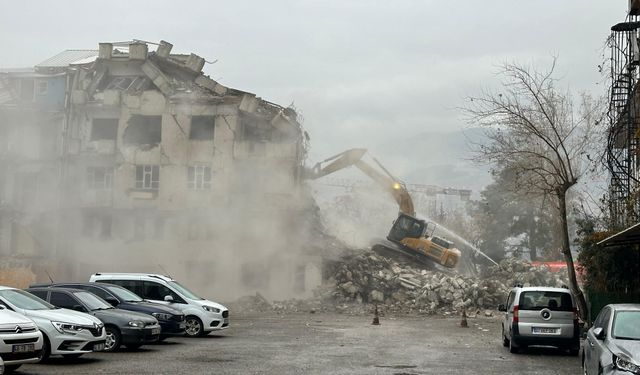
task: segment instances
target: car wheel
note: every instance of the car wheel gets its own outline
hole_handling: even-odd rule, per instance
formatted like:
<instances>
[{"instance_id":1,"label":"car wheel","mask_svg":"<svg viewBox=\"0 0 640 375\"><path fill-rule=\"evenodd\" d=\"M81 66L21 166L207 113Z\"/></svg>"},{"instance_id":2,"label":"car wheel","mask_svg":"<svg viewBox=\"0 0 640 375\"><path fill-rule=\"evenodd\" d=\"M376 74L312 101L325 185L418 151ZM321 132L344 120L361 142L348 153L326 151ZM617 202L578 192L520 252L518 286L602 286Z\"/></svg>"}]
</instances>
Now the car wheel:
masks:
<instances>
[{"instance_id":1,"label":"car wheel","mask_svg":"<svg viewBox=\"0 0 640 375\"><path fill-rule=\"evenodd\" d=\"M120 348L121 342L121 335L118 329L114 327L106 327L106 338L104 351L112 352Z\"/></svg>"},{"instance_id":2,"label":"car wheel","mask_svg":"<svg viewBox=\"0 0 640 375\"><path fill-rule=\"evenodd\" d=\"M510 341L506 336L504 332L504 326L502 329L502 343L504 347L509 347L510 343Z\"/></svg>"},{"instance_id":3,"label":"car wheel","mask_svg":"<svg viewBox=\"0 0 640 375\"><path fill-rule=\"evenodd\" d=\"M43 362L47 360L49 357L51 353L51 347L50 342L47 336L43 334L43 343L42 350L41 354L39 358L39 362Z\"/></svg>"},{"instance_id":4,"label":"car wheel","mask_svg":"<svg viewBox=\"0 0 640 375\"><path fill-rule=\"evenodd\" d=\"M19 368L20 366L21 368L21 364L16 364L18 365L7 365L4 367L5 373L9 373L13 372Z\"/></svg>"},{"instance_id":5,"label":"car wheel","mask_svg":"<svg viewBox=\"0 0 640 375\"><path fill-rule=\"evenodd\" d=\"M203 325L202 321L198 318L194 316L188 316L185 321L186 328L185 329L186 335L190 337L194 337L201 336L203 333Z\"/></svg>"}]
</instances>

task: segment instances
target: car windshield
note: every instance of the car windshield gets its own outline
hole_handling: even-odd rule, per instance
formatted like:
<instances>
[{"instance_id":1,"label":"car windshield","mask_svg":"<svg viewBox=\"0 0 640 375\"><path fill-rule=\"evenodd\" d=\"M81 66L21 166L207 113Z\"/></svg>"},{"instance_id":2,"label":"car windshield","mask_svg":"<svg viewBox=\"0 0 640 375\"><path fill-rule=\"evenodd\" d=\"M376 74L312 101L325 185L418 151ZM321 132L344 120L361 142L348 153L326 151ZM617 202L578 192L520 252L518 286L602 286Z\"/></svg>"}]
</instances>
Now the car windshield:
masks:
<instances>
[{"instance_id":1,"label":"car windshield","mask_svg":"<svg viewBox=\"0 0 640 375\"><path fill-rule=\"evenodd\" d=\"M109 286L107 287L106 287L109 291L118 297L118 298L127 302L139 302L143 301L143 299L134 293L124 288L122 288L114 286Z\"/></svg>"},{"instance_id":2,"label":"car windshield","mask_svg":"<svg viewBox=\"0 0 640 375\"><path fill-rule=\"evenodd\" d=\"M84 303L87 308L91 311L96 310L107 309L114 308L105 301L99 297L89 292L83 291L81 292L75 292L74 294L78 299Z\"/></svg>"},{"instance_id":3,"label":"car windshield","mask_svg":"<svg viewBox=\"0 0 640 375\"><path fill-rule=\"evenodd\" d=\"M573 311L573 305L571 296L568 292L552 291L525 291L521 293L519 305L520 310L541 310L545 308L554 311Z\"/></svg>"},{"instance_id":4,"label":"car windshield","mask_svg":"<svg viewBox=\"0 0 640 375\"><path fill-rule=\"evenodd\" d=\"M177 282L173 281L169 281L168 284L171 286L181 294L186 297L190 299L197 300L203 300L203 298L199 297L189 290L181 285Z\"/></svg>"},{"instance_id":5,"label":"car windshield","mask_svg":"<svg viewBox=\"0 0 640 375\"><path fill-rule=\"evenodd\" d=\"M56 307L37 297L27 292L17 289L7 289L5 290L0 290L0 297L4 298L8 302L18 308L28 310L45 310L56 309Z\"/></svg>"},{"instance_id":6,"label":"car windshield","mask_svg":"<svg viewBox=\"0 0 640 375\"><path fill-rule=\"evenodd\" d=\"M615 315L612 330L613 337L617 339L640 340L640 311L618 311Z\"/></svg>"}]
</instances>

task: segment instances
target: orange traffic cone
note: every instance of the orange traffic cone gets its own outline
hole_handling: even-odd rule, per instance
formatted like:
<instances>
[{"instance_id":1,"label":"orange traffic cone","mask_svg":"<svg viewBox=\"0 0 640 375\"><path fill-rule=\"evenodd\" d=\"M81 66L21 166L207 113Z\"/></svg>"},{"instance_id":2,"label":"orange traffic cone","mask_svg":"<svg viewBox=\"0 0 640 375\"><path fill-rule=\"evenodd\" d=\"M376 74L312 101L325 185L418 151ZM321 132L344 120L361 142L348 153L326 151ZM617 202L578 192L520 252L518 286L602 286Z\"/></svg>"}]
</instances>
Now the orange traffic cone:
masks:
<instances>
[{"instance_id":1,"label":"orange traffic cone","mask_svg":"<svg viewBox=\"0 0 640 375\"><path fill-rule=\"evenodd\" d=\"M375 306L373 322L372 321L372 325L380 325L377 304Z\"/></svg>"},{"instance_id":2,"label":"orange traffic cone","mask_svg":"<svg viewBox=\"0 0 640 375\"><path fill-rule=\"evenodd\" d=\"M460 325L462 327L468 327L467 317L466 313L466 309L463 309L462 313L462 317Z\"/></svg>"}]
</instances>

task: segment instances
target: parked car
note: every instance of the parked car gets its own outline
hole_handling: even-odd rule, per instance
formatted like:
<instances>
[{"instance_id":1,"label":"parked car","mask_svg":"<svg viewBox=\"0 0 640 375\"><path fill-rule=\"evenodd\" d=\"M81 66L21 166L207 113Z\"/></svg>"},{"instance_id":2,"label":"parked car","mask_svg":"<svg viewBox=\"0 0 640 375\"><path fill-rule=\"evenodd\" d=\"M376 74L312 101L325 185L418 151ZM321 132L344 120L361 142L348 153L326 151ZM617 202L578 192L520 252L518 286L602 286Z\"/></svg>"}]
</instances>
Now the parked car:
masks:
<instances>
[{"instance_id":1,"label":"parked car","mask_svg":"<svg viewBox=\"0 0 640 375\"><path fill-rule=\"evenodd\" d=\"M115 308L99 297L92 293L85 290L65 288L29 288L27 291L58 307L71 309L92 315L104 323L106 332L105 351L116 351L122 344L131 349L136 349L144 344L158 341L161 329L156 318L149 315Z\"/></svg>"},{"instance_id":2,"label":"parked car","mask_svg":"<svg viewBox=\"0 0 640 375\"><path fill-rule=\"evenodd\" d=\"M56 287L82 289L91 292L106 301L106 302L119 309L142 313L150 315L157 319L161 327L160 340L170 336L181 336L185 334L185 316L181 311L165 305L145 301L139 296L129 290L114 284L98 283L58 283L53 284L33 286L30 288L41 287Z\"/></svg>"},{"instance_id":3,"label":"parked car","mask_svg":"<svg viewBox=\"0 0 640 375\"><path fill-rule=\"evenodd\" d=\"M612 304L604 307L599 314L587 334L583 351L582 362L584 374L640 374L640 304Z\"/></svg>"},{"instance_id":4,"label":"parked car","mask_svg":"<svg viewBox=\"0 0 640 375\"><path fill-rule=\"evenodd\" d=\"M148 301L165 304L180 310L185 314L186 332L187 336L200 336L208 334L214 331L229 328L229 312L226 307L218 303L201 298L176 281L169 277L155 274L131 273L96 273L90 277L90 282L110 283L124 287Z\"/></svg>"},{"instance_id":5,"label":"parked car","mask_svg":"<svg viewBox=\"0 0 640 375\"><path fill-rule=\"evenodd\" d=\"M103 350L106 337L103 323L98 319L90 315L76 311L58 308L25 291L8 287L0 286L0 303L8 309L23 315L33 320L43 336L43 345L41 359L45 360L51 355L61 355L65 357L75 358L90 352Z\"/></svg>"},{"instance_id":6,"label":"parked car","mask_svg":"<svg viewBox=\"0 0 640 375\"><path fill-rule=\"evenodd\" d=\"M502 322L502 335L503 345L509 348L511 353L516 353L520 350L532 345L554 346L563 350L568 350L570 355L578 356L580 348L580 330L576 305L573 297L569 289L565 288L535 287L524 287L516 286L509 293L506 304L499 305L498 309L505 313Z\"/></svg>"},{"instance_id":7,"label":"parked car","mask_svg":"<svg viewBox=\"0 0 640 375\"><path fill-rule=\"evenodd\" d=\"M0 355L4 359L0 359L0 374L7 372L11 372L15 370L25 363L35 363L39 361L42 354L43 338L42 334L38 329L35 322L25 316L1 307L0 310Z\"/></svg>"}]
</instances>

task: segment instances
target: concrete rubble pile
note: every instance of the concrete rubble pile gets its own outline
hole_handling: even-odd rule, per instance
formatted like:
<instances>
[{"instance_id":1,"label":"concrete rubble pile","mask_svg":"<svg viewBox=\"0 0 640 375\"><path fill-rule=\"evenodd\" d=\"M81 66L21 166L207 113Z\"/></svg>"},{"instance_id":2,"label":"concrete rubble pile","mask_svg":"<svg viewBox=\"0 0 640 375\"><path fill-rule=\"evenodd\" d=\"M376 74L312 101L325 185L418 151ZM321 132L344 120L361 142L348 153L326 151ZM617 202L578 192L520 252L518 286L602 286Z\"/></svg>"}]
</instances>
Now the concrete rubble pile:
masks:
<instances>
[{"instance_id":1,"label":"concrete rubble pile","mask_svg":"<svg viewBox=\"0 0 640 375\"><path fill-rule=\"evenodd\" d=\"M372 304L377 304L386 313L411 314L447 314L456 313L464 309L474 312L486 309L494 309L505 300L509 290L515 284L559 287L567 284L564 273L553 273L547 268L512 259L503 261L497 266L489 267L481 277L466 277L453 272L449 273L436 270L427 270L397 262L368 251L354 255L349 255L341 260L328 265L328 279L324 285L314 291L315 297L307 300L288 300L265 305L266 301L260 297L245 297L242 306L256 311L267 309L284 312L300 312L334 311L357 314L370 312Z\"/></svg>"}]
</instances>

